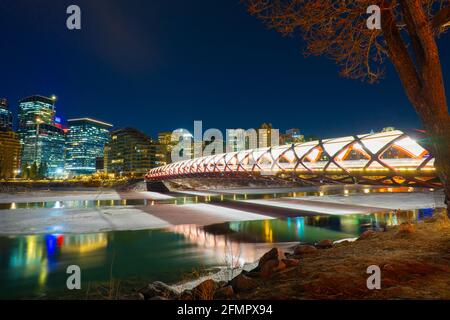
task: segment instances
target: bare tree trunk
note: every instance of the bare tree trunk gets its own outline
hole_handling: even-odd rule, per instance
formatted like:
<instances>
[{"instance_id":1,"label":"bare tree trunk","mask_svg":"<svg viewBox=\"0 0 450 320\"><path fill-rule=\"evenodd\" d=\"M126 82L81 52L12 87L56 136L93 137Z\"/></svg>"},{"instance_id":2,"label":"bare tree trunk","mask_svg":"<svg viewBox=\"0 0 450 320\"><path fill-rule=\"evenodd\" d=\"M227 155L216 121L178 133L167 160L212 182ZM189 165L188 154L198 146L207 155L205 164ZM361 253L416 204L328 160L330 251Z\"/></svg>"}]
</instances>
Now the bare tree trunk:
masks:
<instances>
[{"instance_id":1,"label":"bare tree trunk","mask_svg":"<svg viewBox=\"0 0 450 320\"><path fill-rule=\"evenodd\" d=\"M441 124L435 124L431 123L425 124L425 126L432 136L433 142L433 150L432 151L436 159L435 162L435 166L440 179L443 184L445 196L445 200L447 205L447 213L450 218L450 116L448 116L446 120L444 119Z\"/></svg>"},{"instance_id":2,"label":"bare tree trunk","mask_svg":"<svg viewBox=\"0 0 450 320\"><path fill-rule=\"evenodd\" d=\"M447 214L450 219L450 184L448 180L446 180L445 191L445 202L447 206ZM450 172L450 169L448 165L447 166L446 170L447 175L447 177Z\"/></svg>"},{"instance_id":3,"label":"bare tree trunk","mask_svg":"<svg viewBox=\"0 0 450 320\"><path fill-rule=\"evenodd\" d=\"M427 108L424 108L423 105L418 105L411 101L418 112L428 136L431 141L429 150L435 159L434 165L439 178L442 182L445 195L445 199L447 206L447 213L450 218L450 140L450 116L447 112L441 114L432 111L439 108L433 107L429 103ZM430 101L425 93L423 95L426 100ZM427 113L422 111L427 110Z\"/></svg>"},{"instance_id":4,"label":"bare tree trunk","mask_svg":"<svg viewBox=\"0 0 450 320\"><path fill-rule=\"evenodd\" d=\"M410 40L411 39L413 59L401 35L396 23L392 9L388 6L384 8L384 13L382 21L384 34L390 58L396 68L406 93L419 116L432 142L431 152L435 158L435 166L440 179L443 184L447 202L447 212L450 217L450 117L448 109L441 65L437 46L431 24L424 10L420 0L400 0L403 15Z\"/></svg>"}]
</instances>

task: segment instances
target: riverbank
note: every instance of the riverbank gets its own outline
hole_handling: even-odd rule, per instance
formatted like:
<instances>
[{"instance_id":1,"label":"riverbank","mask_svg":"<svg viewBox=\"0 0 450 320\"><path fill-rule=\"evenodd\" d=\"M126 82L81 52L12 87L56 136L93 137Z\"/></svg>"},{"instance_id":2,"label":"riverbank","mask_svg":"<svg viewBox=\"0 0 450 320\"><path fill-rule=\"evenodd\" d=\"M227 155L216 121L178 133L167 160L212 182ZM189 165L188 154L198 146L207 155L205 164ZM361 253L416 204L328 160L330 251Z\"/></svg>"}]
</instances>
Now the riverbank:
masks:
<instances>
[{"instance_id":1,"label":"riverbank","mask_svg":"<svg viewBox=\"0 0 450 320\"><path fill-rule=\"evenodd\" d=\"M184 293L176 298L181 299L200 298L194 294L200 290L211 290L211 292L203 297L223 298L223 293L227 292L226 298L233 299L382 299L450 299L450 222L446 215L443 209L433 217L417 223L405 223L384 232L367 231L355 242L341 242L332 246L330 242L322 241L314 247L303 245L297 246L294 253L283 255L280 250L272 250L260 259L258 268L252 272L244 272L226 284L215 283L201 284L199 288ZM368 290L366 282L368 277L367 268L373 265L379 266L381 270L381 290Z\"/></svg>"},{"instance_id":2,"label":"riverbank","mask_svg":"<svg viewBox=\"0 0 450 320\"><path fill-rule=\"evenodd\" d=\"M15 202L19 203L30 202L57 201L97 200L112 200L128 198L129 199L145 199L151 197L155 197L168 198L163 195L152 192L147 192L145 182L140 179L138 180L121 180L104 183L97 182L73 181L18 181L0 182L0 204Z\"/></svg>"},{"instance_id":3,"label":"riverbank","mask_svg":"<svg viewBox=\"0 0 450 320\"><path fill-rule=\"evenodd\" d=\"M209 268L200 267L184 271L176 282L167 282L175 285L168 286L159 282L150 282L157 279L167 281L162 278L145 279L147 271L155 267L152 261L165 261L173 253L166 251L149 253L150 260L145 262L144 256L139 256L136 262L141 264L140 271L131 276L123 277L115 271L108 282L99 282L93 279L83 284L83 290L72 292L65 290L38 290L42 293L29 298L40 299L230 299L237 300L252 299L450 299L449 291L450 285L450 222L441 209L431 218L422 219L417 223L405 223L376 232L371 230L363 232L358 240L352 239L333 242L324 237L318 237L314 241L288 243L268 244L261 250L255 250L259 247L256 243L250 251L255 253L253 258L245 255L249 250L241 246L236 250L223 252L234 253L235 260L224 259L223 264L209 264ZM105 270L120 270L121 261L132 264L129 258L138 256L132 251L141 245L139 241L129 239L136 231L126 236L127 242L126 251L131 252L129 257L124 256L124 252L115 252L116 259L104 261ZM366 267L376 265L381 268L381 290L367 290L366 283L368 276ZM215 237L214 241L196 242L200 248L207 243L223 243L224 237ZM243 269L234 264L236 259L247 261ZM157 243L165 242L156 232ZM110 241L122 236L116 234L110 236ZM74 243L73 239L67 236L66 243ZM116 244L110 243L109 247L119 248ZM67 252L68 248L63 247L61 252ZM199 231L192 230L189 234L195 234ZM35 238L35 246L41 243ZM167 243L166 250L173 245ZM222 251L214 246L214 251ZM143 239L138 236L132 239ZM192 252L193 248L184 252Z\"/></svg>"}]
</instances>

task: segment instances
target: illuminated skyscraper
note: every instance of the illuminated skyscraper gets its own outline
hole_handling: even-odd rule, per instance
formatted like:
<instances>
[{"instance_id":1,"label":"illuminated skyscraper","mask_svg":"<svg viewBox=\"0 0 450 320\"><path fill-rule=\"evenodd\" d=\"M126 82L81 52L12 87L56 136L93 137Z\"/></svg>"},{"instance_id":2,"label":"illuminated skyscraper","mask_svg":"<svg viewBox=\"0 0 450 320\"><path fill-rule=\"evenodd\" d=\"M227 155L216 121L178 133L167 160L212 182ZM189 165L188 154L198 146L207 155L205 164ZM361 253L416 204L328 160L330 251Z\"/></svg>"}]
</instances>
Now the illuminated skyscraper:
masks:
<instances>
[{"instance_id":1,"label":"illuminated skyscraper","mask_svg":"<svg viewBox=\"0 0 450 320\"><path fill-rule=\"evenodd\" d=\"M24 132L39 122L41 124L54 125L55 109L55 105L56 99L37 95L31 96L21 100L19 103L19 131Z\"/></svg>"},{"instance_id":2,"label":"illuminated skyscraper","mask_svg":"<svg viewBox=\"0 0 450 320\"><path fill-rule=\"evenodd\" d=\"M262 148L279 145L279 130L277 129L273 129L272 124L268 123L263 123L258 130L258 144L259 148Z\"/></svg>"},{"instance_id":3,"label":"illuminated skyscraper","mask_svg":"<svg viewBox=\"0 0 450 320\"><path fill-rule=\"evenodd\" d=\"M173 131L171 137L171 139L173 146L170 156L170 162L175 162L181 159L194 159L194 147L196 146L194 142L194 138L192 134L186 129L181 128ZM196 143L202 145L199 147L203 147L203 141L201 141Z\"/></svg>"},{"instance_id":4,"label":"illuminated skyscraper","mask_svg":"<svg viewBox=\"0 0 450 320\"><path fill-rule=\"evenodd\" d=\"M293 128L286 130L286 133L281 135L280 136L280 144L282 145L287 144L300 143L305 142L305 138L304 135L300 134L300 130L297 128Z\"/></svg>"},{"instance_id":5,"label":"illuminated skyscraper","mask_svg":"<svg viewBox=\"0 0 450 320\"><path fill-rule=\"evenodd\" d=\"M112 125L107 123L89 118L82 118L78 119L72 119L68 120L69 130L66 139L66 153L65 170L71 175L90 174L96 172L96 159L99 157L103 158L104 154L104 148L109 139L110 132L109 131L112 127Z\"/></svg>"},{"instance_id":6,"label":"illuminated skyscraper","mask_svg":"<svg viewBox=\"0 0 450 320\"><path fill-rule=\"evenodd\" d=\"M245 150L245 130L243 129L227 129L226 134L226 139L227 147L226 152L234 152L238 151Z\"/></svg>"},{"instance_id":7,"label":"illuminated skyscraper","mask_svg":"<svg viewBox=\"0 0 450 320\"><path fill-rule=\"evenodd\" d=\"M173 148L174 145L171 140L172 138L172 132L161 132L159 133L158 134L158 147L156 156L162 165L165 165L171 163L171 152Z\"/></svg>"},{"instance_id":8,"label":"illuminated skyscraper","mask_svg":"<svg viewBox=\"0 0 450 320\"><path fill-rule=\"evenodd\" d=\"M112 132L110 140L106 149L108 153L105 156L105 161L104 163L106 172L115 174L119 176L130 176L141 177L151 168L157 167L159 163L156 157L157 149L157 144L152 141L151 139L141 132L133 128L124 128Z\"/></svg>"},{"instance_id":9,"label":"illuminated skyscraper","mask_svg":"<svg viewBox=\"0 0 450 320\"><path fill-rule=\"evenodd\" d=\"M20 167L20 152L21 150L20 141L17 134L12 131L12 113L8 109L7 100L2 98L0 101L0 179L6 179L13 178L18 175Z\"/></svg>"},{"instance_id":10,"label":"illuminated skyscraper","mask_svg":"<svg viewBox=\"0 0 450 320\"><path fill-rule=\"evenodd\" d=\"M12 131L4 131L0 130L0 179L7 179L16 177L19 173L20 167L20 154L21 150L20 141L17 134Z\"/></svg>"},{"instance_id":11,"label":"illuminated skyscraper","mask_svg":"<svg viewBox=\"0 0 450 320\"><path fill-rule=\"evenodd\" d=\"M158 134L158 138L156 150L156 158L160 165L165 165L171 163L171 152L175 144L175 143L172 142L172 132L161 132L159 133Z\"/></svg>"},{"instance_id":12,"label":"illuminated skyscraper","mask_svg":"<svg viewBox=\"0 0 450 320\"><path fill-rule=\"evenodd\" d=\"M30 130L23 140L22 151L23 149L22 160L22 165L26 165L31 166L34 162L39 167L45 167L42 173L44 176L53 177L63 174L64 164L65 135L63 130L52 125L42 124L34 125L34 130Z\"/></svg>"},{"instance_id":13,"label":"illuminated skyscraper","mask_svg":"<svg viewBox=\"0 0 450 320\"><path fill-rule=\"evenodd\" d=\"M0 130L7 131L12 130L12 115L11 111L8 110L8 106L7 99L1 98L0 99Z\"/></svg>"},{"instance_id":14,"label":"illuminated skyscraper","mask_svg":"<svg viewBox=\"0 0 450 320\"><path fill-rule=\"evenodd\" d=\"M41 168L44 176L55 176L62 173L64 166L64 152L65 138L64 131L56 126L54 121L55 115L55 106L56 98L52 98L36 95L21 100L19 104L19 126L18 130L22 147L22 166L26 167L35 164Z\"/></svg>"}]
</instances>

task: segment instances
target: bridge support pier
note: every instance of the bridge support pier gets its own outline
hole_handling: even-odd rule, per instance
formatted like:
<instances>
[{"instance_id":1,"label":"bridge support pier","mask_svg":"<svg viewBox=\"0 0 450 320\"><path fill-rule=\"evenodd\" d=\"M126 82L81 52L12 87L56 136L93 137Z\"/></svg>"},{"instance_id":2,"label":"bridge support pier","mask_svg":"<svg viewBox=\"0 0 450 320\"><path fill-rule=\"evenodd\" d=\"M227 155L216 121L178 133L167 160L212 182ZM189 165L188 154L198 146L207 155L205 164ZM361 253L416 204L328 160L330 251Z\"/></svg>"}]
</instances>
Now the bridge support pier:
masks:
<instances>
[{"instance_id":1,"label":"bridge support pier","mask_svg":"<svg viewBox=\"0 0 450 320\"><path fill-rule=\"evenodd\" d=\"M147 191L151 191L155 192L166 193L170 192L170 191L162 181L146 181L147 189Z\"/></svg>"}]
</instances>

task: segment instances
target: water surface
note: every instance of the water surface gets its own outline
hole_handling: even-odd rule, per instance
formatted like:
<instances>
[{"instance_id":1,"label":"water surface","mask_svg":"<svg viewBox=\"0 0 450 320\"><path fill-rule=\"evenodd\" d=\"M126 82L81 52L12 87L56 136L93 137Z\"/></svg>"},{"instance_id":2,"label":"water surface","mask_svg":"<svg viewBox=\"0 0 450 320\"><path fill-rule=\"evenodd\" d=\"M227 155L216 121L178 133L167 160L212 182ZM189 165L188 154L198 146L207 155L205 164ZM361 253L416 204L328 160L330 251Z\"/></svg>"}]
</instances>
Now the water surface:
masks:
<instances>
[{"instance_id":1,"label":"water surface","mask_svg":"<svg viewBox=\"0 0 450 320\"><path fill-rule=\"evenodd\" d=\"M434 214L432 209L380 213L369 215L293 217L282 219L255 221L231 222L201 227L193 225L181 225L162 230L140 231L118 231L88 234L54 234L0 237L0 281L1 285L0 298L28 298L39 297L57 290L65 290L67 276L66 269L69 265L79 265L82 271L82 286L85 287L88 283L109 281L111 279L133 279L143 284L156 280L172 283L184 280L194 271L217 267L230 266L234 267L255 261L265 252L276 245L290 246L294 243L300 242L313 243L323 239L337 240L356 237L369 228L381 229L409 220L419 220Z\"/></svg>"}]
</instances>

